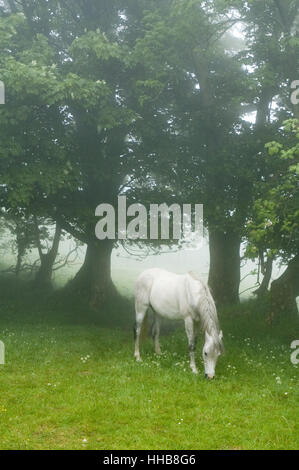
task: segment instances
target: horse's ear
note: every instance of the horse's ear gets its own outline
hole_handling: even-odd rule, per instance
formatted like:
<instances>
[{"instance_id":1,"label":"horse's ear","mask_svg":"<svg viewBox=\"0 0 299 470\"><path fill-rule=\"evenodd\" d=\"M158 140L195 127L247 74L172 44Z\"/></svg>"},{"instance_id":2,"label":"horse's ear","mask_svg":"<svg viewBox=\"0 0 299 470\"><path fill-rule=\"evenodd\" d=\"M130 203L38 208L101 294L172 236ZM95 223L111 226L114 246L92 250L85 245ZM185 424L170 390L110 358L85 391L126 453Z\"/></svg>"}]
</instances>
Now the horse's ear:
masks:
<instances>
[{"instance_id":1,"label":"horse's ear","mask_svg":"<svg viewBox=\"0 0 299 470\"><path fill-rule=\"evenodd\" d=\"M206 330L205 333L205 337L206 341L210 341L212 337L211 336Z\"/></svg>"}]
</instances>

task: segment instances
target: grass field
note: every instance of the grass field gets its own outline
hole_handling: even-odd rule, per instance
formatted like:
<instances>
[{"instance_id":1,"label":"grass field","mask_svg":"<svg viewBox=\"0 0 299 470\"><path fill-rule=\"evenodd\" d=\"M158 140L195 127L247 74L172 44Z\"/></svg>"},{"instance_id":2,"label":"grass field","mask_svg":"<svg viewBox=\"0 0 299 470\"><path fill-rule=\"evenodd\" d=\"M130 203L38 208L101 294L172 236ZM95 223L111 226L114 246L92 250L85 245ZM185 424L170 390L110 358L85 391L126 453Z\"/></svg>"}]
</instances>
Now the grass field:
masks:
<instances>
[{"instance_id":1,"label":"grass field","mask_svg":"<svg viewBox=\"0 0 299 470\"><path fill-rule=\"evenodd\" d=\"M226 354L218 362L215 381L204 380L200 349L197 355L201 373L194 377L188 367L188 352L183 328L178 328L160 338L164 355L156 358L150 339L143 346L143 363L134 363L132 332L133 315L128 305L103 312L97 317L89 312L83 314L79 308L67 309L52 299L32 294L23 287L1 282L0 306L0 338L6 346L6 364L0 367L0 449L173 449L295 449L299 447L298 412L298 367L290 362L290 342L299 338L298 323L285 319L269 327L265 321L266 307L249 302L236 309L219 313L225 339Z\"/></svg>"}]
</instances>

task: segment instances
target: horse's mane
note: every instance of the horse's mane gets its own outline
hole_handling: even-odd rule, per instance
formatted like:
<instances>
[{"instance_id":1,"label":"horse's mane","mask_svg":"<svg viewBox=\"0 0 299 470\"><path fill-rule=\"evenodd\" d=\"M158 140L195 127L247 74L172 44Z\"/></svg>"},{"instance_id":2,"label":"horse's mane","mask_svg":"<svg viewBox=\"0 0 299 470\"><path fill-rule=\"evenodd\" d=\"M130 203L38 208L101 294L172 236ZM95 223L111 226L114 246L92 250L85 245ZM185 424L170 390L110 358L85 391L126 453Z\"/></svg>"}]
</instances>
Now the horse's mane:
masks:
<instances>
[{"instance_id":1,"label":"horse's mane","mask_svg":"<svg viewBox=\"0 0 299 470\"><path fill-rule=\"evenodd\" d=\"M209 286L195 274L192 272L187 273L195 280L199 282L201 285L203 293L200 298L197 307L198 312L200 316L200 320L203 331L207 331L208 334L212 336L220 351L223 351L223 346L222 341L219 337L220 330L219 323L216 306L210 290Z\"/></svg>"}]
</instances>

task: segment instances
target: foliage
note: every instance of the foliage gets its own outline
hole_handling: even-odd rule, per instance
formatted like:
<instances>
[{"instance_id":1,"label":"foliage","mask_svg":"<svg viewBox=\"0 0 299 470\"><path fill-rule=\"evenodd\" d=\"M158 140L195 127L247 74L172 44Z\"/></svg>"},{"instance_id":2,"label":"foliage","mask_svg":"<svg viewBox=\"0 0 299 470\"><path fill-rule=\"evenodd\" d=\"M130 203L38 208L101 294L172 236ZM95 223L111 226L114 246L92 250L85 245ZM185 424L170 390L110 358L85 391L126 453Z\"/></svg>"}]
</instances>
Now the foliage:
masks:
<instances>
[{"instance_id":1,"label":"foliage","mask_svg":"<svg viewBox=\"0 0 299 470\"><path fill-rule=\"evenodd\" d=\"M284 122L284 127L281 134L281 142L273 141L266 144L266 149L267 153L263 155L267 165L272 170L268 178L259 182L257 189L259 196L255 202L253 219L248 221L249 244L248 249L248 254L255 257L259 249L268 249L268 254L274 257L280 256L287 261L293 257L298 252L299 240L299 186L299 142L298 144L299 133L298 120L292 119Z\"/></svg>"},{"instance_id":2,"label":"foliage","mask_svg":"<svg viewBox=\"0 0 299 470\"><path fill-rule=\"evenodd\" d=\"M232 251L238 256L241 239L247 239L246 220L255 218L254 212L261 198L259 182L271 178L272 162L262 157L265 143L280 141L282 122L298 112L298 108L290 104L290 82L295 78L298 41L294 19L298 4L297 0L286 2L275 0L240 2L184 0L133 0L47 1L19 2L12 0L3 2L0 12L0 39L3 47L0 53L0 78L6 83L7 103L0 110L0 205L27 215L33 214L57 220L63 229L84 243L95 243L95 207L102 202L116 205L118 196L123 190L132 202L192 202L204 204L205 223L211 231L235 241ZM286 254L287 234L293 226L291 220L285 218L280 247L278 235L274 246L263 237L263 251ZM236 24L243 27L244 39L241 46L233 38L233 29ZM292 203L290 182L284 181L283 185ZM284 190L277 188L270 198L279 199ZM256 110L256 122L248 122L248 113ZM269 152L281 151L272 145Z\"/></svg>"}]
</instances>

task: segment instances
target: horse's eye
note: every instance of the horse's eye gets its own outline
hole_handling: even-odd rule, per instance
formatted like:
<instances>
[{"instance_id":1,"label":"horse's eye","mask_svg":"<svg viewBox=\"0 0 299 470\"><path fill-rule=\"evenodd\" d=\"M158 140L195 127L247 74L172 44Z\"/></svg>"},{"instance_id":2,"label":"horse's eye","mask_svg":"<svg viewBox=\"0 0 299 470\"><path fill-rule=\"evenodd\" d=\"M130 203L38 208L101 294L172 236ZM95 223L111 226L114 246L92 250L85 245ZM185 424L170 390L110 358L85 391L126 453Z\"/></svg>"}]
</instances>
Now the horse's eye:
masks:
<instances>
[{"instance_id":1,"label":"horse's eye","mask_svg":"<svg viewBox=\"0 0 299 470\"><path fill-rule=\"evenodd\" d=\"M207 352L204 352L204 355L207 356Z\"/></svg>"}]
</instances>

